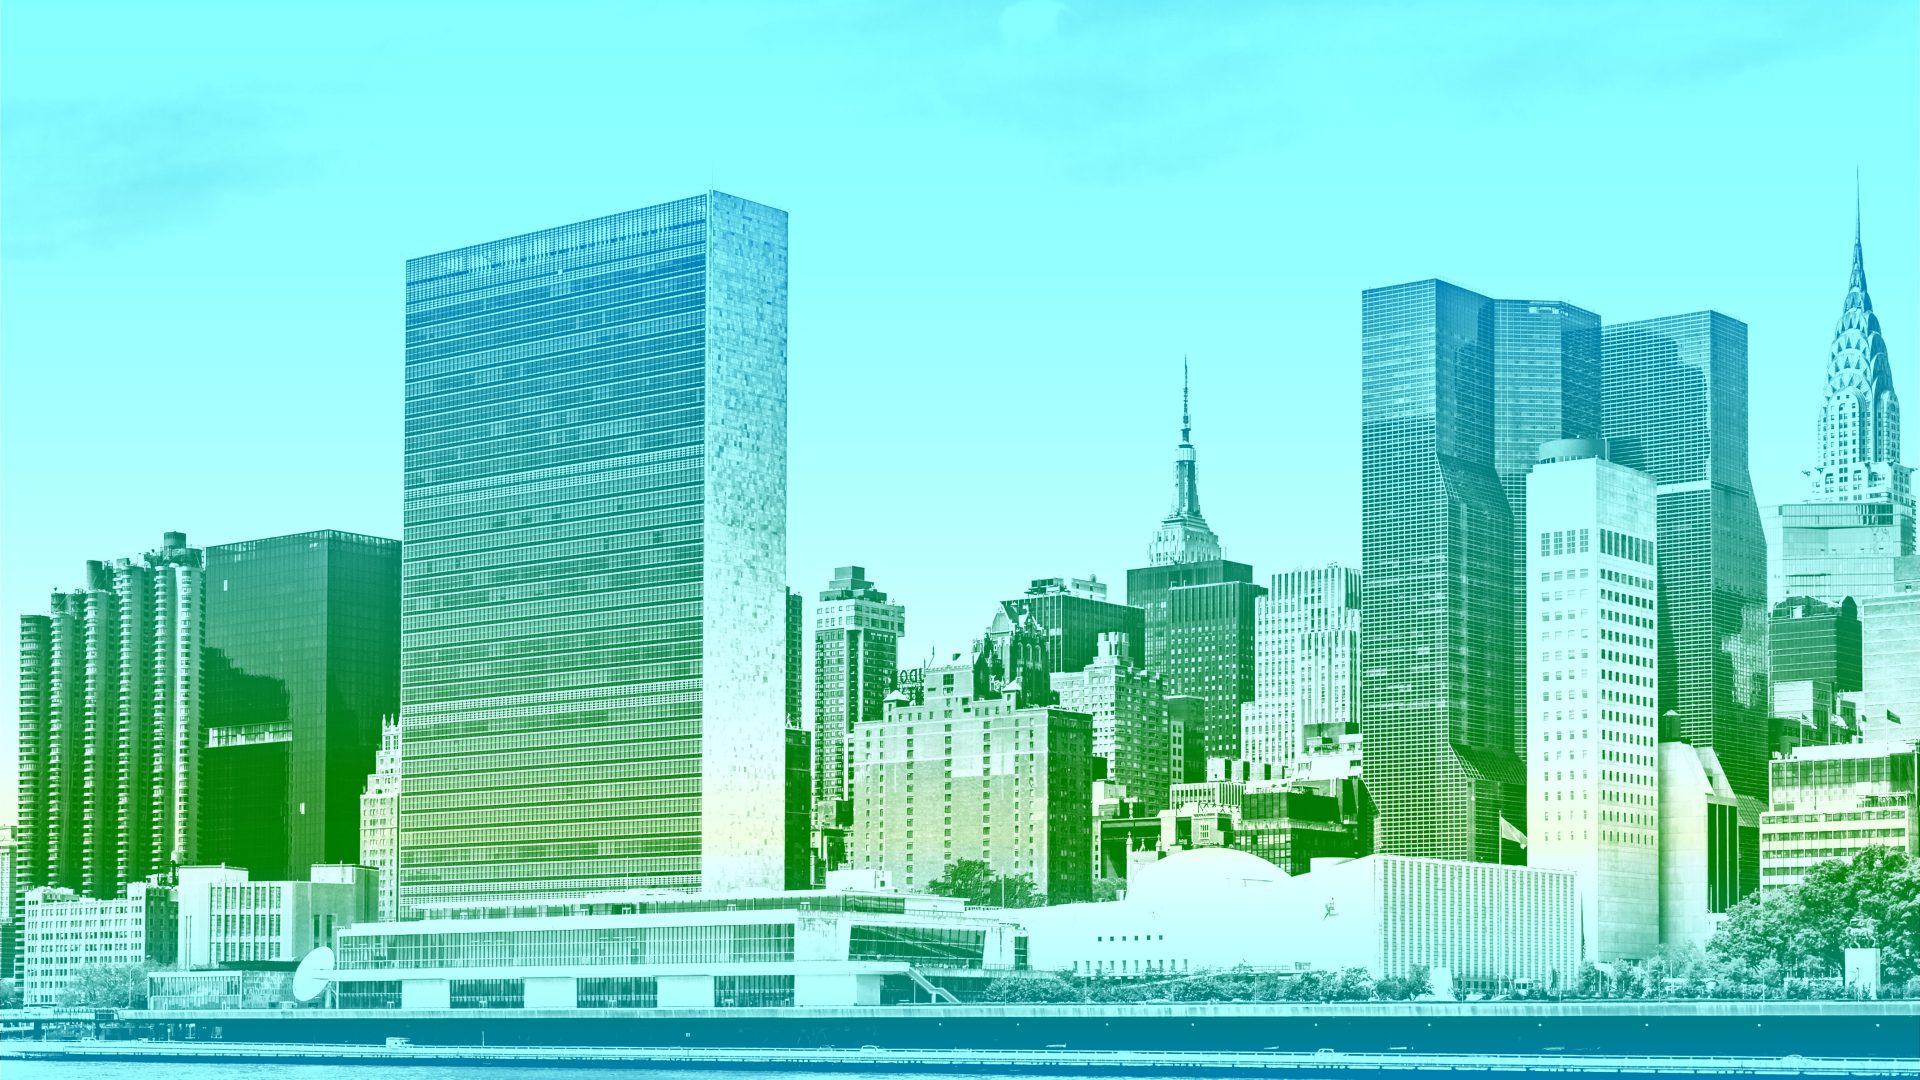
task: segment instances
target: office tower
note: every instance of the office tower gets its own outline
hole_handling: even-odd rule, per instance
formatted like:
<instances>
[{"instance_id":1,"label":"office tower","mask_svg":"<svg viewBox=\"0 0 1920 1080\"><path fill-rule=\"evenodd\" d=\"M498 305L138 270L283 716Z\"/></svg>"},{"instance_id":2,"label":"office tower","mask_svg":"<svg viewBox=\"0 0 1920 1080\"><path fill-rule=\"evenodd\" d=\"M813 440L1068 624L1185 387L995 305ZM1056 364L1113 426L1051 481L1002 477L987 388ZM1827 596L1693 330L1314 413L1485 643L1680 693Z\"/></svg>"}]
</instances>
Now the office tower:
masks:
<instances>
[{"instance_id":1,"label":"office tower","mask_svg":"<svg viewBox=\"0 0 1920 1080\"><path fill-rule=\"evenodd\" d=\"M380 746L382 718L398 714L401 544L394 540L328 530L213 546L206 550L205 667L202 727L206 734L199 861L246 867L256 880L303 880L313 865L360 862L360 796Z\"/></svg>"},{"instance_id":2,"label":"office tower","mask_svg":"<svg viewBox=\"0 0 1920 1080\"><path fill-rule=\"evenodd\" d=\"M395 921L399 916L398 868L399 806L403 750L402 731L397 716L382 719L380 743L375 755L375 763L360 799L360 864L377 871L377 908L380 921Z\"/></svg>"},{"instance_id":3,"label":"office tower","mask_svg":"<svg viewBox=\"0 0 1920 1080\"><path fill-rule=\"evenodd\" d=\"M1525 813L1524 766L1513 753L1512 521L1494 464L1494 305L1490 299L1443 282L1431 280L1368 290L1362 297L1362 519L1361 718L1367 787L1380 808L1379 849L1386 853L1487 861L1518 861L1523 853L1511 834Z\"/></svg>"},{"instance_id":4,"label":"office tower","mask_svg":"<svg viewBox=\"0 0 1920 1080\"><path fill-rule=\"evenodd\" d=\"M1333 564L1318 568L1304 568L1273 575L1266 595L1254 603L1254 697L1242 707L1241 758L1267 765L1290 766L1301 756L1344 752L1357 741L1360 692L1359 634L1362 588L1360 571Z\"/></svg>"},{"instance_id":5,"label":"office tower","mask_svg":"<svg viewBox=\"0 0 1920 1080\"><path fill-rule=\"evenodd\" d=\"M1092 721L1087 715L1052 706L1020 707L1010 683L980 679L978 665L956 654L948 664L927 666L919 705L894 702L883 720L861 722L855 730L854 819L850 856L853 868L882 871L901 891L922 892L956 860L986 860L995 875L1029 875L1051 904L1086 900L1091 886L1092 826Z\"/></svg>"},{"instance_id":6,"label":"office tower","mask_svg":"<svg viewBox=\"0 0 1920 1080\"><path fill-rule=\"evenodd\" d=\"M786 214L712 191L687 199L409 261L402 657L401 907L650 888L779 888L785 876L781 821L785 799Z\"/></svg>"},{"instance_id":7,"label":"office tower","mask_svg":"<svg viewBox=\"0 0 1920 1080\"><path fill-rule=\"evenodd\" d=\"M996 620L1002 634L1025 617L1030 618L1044 636L1044 670L1049 673L1081 671L1099 655L1100 638L1111 633L1126 636L1127 662L1136 667L1144 666L1145 613L1133 606L1108 601L1107 586L1094 578L1051 577L1032 580L1022 597L1000 602L1006 620Z\"/></svg>"},{"instance_id":8,"label":"office tower","mask_svg":"<svg viewBox=\"0 0 1920 1080\"><path fill-rule=\"evenodd\" d=\"M798 727L787 727L785 733L785 754L783 838L783 882L786 889L803 889L812 887L815 880L812 851L813 817L812 777L813 769L813 733Z\"/></svg>"},{"instance_id":9,"label":"office tower","mask_svg":"<svg viewBox=\"0 0 1920 1080\"><path fill-rule=\"evenodd\" d=\"M1604 443L1570 438L1545 443L1527 480L1524 565L1527 594L1524 649L1528 655L1528 865L1574 871L1580 898L1585 959L1597 963L1647 959L1659 946L1659 893L1657 653L1656 643L1657 491L1652 477L1609 461Z\"/></svg>"},{"instance_id":10,"label":"office tower","mask_svg":"<svg viewBox=\"0 0 1920 1080\"><path fill-rule=\"evenodd\" d=\"M1745 325L1717 312L1701 312L1603 327L1603 425L1615 462L1651 475L1659 485L1659 709L1664 722L1672 713L1672 737L1713 751L1741 804L1742 893L1758 884L1757 814L1765 802L1769 696L1766 681L1766 552L1747 464L1747 335Z\"/></svg>"},{"instance_id":11,"label":"office tower","mask_svg":"<svg viewBox=\"0 0 1920 1080\"><path fill-rule=\"evenodd\" d=\"M789 728L801 728L804 709L802 679L803 655L804 603L802 595L788 588L786 594L786 722Z\"/></svg>"},{"instance_id":12,"label":"office tower","mask_svg":"<svg viewBox=\"0 0 1920 1080\"><path fill-rule=\"evenodd\" d=\"M53 886L103 900L119 896L122 886L193 861L199 782L203 559L180 532L168 532L161 547L136 558L87 562L84 588L53 593L50 614L22 616L17 873L23 887Z\"/></svg>"},{"instance_id":13,"label":"office tower","mask_svg":"<svg viewBox=\"0 0 1920 1080\"><path fill-rule=\"evenodd\" d=\"M1769 677L1772 698L1770 715L1778 728L1771 737L1770 750L1777 754L1805 744L1852 741L1855 725L1844 716L1844 695L1862 691L1862 633L1856 605L1849 597L1833 605L1810 597L1791 597L1772 607L1768 639Z\"/></svg>"},{"instance_id":14,"label":"office tower","mask_svg":"<svg viewBox=\"0 0 1920 1080\"><path fill-rule=\"evenodd\" d=\"M1830 346L1818 430L1818 466L1808 472L1810 490L1806 502L1775 507L1765 521L1770 551L1769 597L1775 604L1791 596L1809 596L1832 604L1850 596L1858 602L1891 590L1893 561L1916 552L1915 502L1911 468L1901 465L1899 411L1887 349L1868 293L1857 213L1851 272L1842 311Z\"/></svg>"},{"instance_id":15,"label":"office tower","mask_svg":"<svg viewBox=\"0 0 1920 1080\"><path fill-rule=\"evenodd\" d=\"M177 907L174 888L135 880L117 897L91 897L73 890L47 886L35 887L26 894L23 909L22 999L27 1006L60 1006L69 987L87 968L139 966L151 968L173 963L177 953Z\"/></svg>"},{"instance_id":16,"label":"office tower","mask_svg":"<svg viewBox=\"0 0 1920 1080\"><path fill-rule=\"evenodd\" d=\"M1093 754L1106 762L1104 780L1122 786L1129 797L1150 810L1164 808L1170 783L1171 746L1164 680L1134 665L1127 657L1130 650L1123 634L1102 634L1099 643L1099 655L1081 671L1052 673L1051 686L1059 707L1092 717Z\"/></svg>"},{"instance_id":17,"label":"office tower","mask_svg":"<svg viewBox=\"0 0 1920 1080\"><path fill-rule=\"evenodd\" d=\"M1920 733L1920 664L1913 659L1920 654L1920 556L1908 556L1894 562L1892 591L1866 600L1861 606L1863 696L1862 723L1864 735L1869 739L1912 738Z\"/></svg>"},{"instance_id":18,"label":"office tower","mask_svg":"<svg viewBox=\"0 0 1920 1080\"><path fill-rule=\"evenodd\" d=\"M1174 497L1171 511L1156 531L1149 546L1149 565L1127 571L1127 604L1143 610L1143 631L1137 638L1141 663L1150 671L1166 675L1169 644L1169 593L1174 587L1252 581L1252 567L1223 559L1221 545L1200 512L1195 449L1191 441L1191 421L1185 363L1183 359L1181 438L1176 453L1174 472Z\"/></svg>"},{"instance_id":19,"label":"office tower","mask_svg":"<svg viewBox=\"0 0 1920 1080\"><path fill-rule=\"evenodd\" d=\"M1597 438L1601 430L1601 374L1600 317L1561 301L1494 300L1495 462L1513 523L1512 568L1512 615L1516 646L1522 641L1527 605L1525 533L1527 477L1543 444L1560 439ZM1513 653L1514 750L1524 761L1528 746L1527 653L1518 647Z\"/></svg>"},{"instance_id":20,"label":"office tower","mask_svg":"<svg viewBox=\"0 0 1920 1080\"><path fill-rule=\"evenodd\" d=\"M1205 739L1206 702L1198 697L1169 693L1166 698L1169 728L1169 784L1197 782L1205 778L1206 766Z\"/></svg>"},{"instance_id":21,"label":"office tower","mask_svg":"<svg viewBox=\"0 0 1920 1080\"><path fill-rule=\"evenodd\" d=\"M1920 749L1910 740L1799 747L1788 756L1770 761L1770 807L1761 817L1761 875L1763 887L1798 885L1816 865L1832 859L1850 860L1867 847L1889 847L1920 858L1920 790L1915 781L1920 772Z\"/></svg>"},{"instance_id":22,"label":"office tower","mask_svg":"<svg viewBox=\"0 0 1920 1080\"><path fill-rule=\"evenodd\" d=\"M1254 647L1255 605L1268 590L1248 582L1225 581L1212 584L1175 587L1167 593L1168 649L1164 673L1170 692L1199 698L1203 701L1202 758L1241 758L1242 706L1254 697Z\"/></svg>"},{"instance_id":23,"label":"office tower","mask_svg":"<svg viewBox=\"0 0 1920 1080\"><path fill-rule=\"evenodd\" d=\"M904 632L904 606L892 602L865 577L862 566L839 566L827 589L820 593L815 619L815 693L813 821L818 828L844 828L850 824L848 780L851 752L848 740L857 721L883 719L886 696L893 690L898 658L897 641Z\"/></svg>"},{"instance_id":24,"label":"office tower","mask_svg":"<svg viewBox=\"0 0 1920 1080\"><path fill-rule=\"evenodd\" d=\"M15 869L16 851L19 839L16 826L0 825L0 978L17 980L20 937L20 914L24 897Z\"/></svg>"}]
</instances>

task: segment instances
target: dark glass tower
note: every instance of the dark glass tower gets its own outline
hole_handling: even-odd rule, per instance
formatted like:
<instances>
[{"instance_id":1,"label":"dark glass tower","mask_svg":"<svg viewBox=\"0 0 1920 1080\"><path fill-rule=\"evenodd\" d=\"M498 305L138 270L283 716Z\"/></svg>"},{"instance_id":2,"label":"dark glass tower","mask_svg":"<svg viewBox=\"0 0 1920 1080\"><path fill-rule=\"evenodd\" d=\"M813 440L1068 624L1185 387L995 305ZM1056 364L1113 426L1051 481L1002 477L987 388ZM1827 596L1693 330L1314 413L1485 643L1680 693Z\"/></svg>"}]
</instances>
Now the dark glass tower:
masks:
<instances>
[{"instance_id":1,"label":"dark glass tower","mask_svg":"<svg viewBox=\"0 0 1920 1080\"><path fill-rule=\"evenodd\" d=\"M1758 882L1758 815L1766 799L1768 730L1766 546L1748 472L1747 327L1716 311L1608 325L1603 329L1604 429L1616 462L1652 475L1658 486L1658 685L1663 737L1713 749L1740 804L1743 894Z\"/></svg>"},{"instance_id":2,"label":"dark glass tower","mask_svg":"<svg viewBox=\"0 0 1920 1080\"><path fill-rule=\"evenodd\" d=\"M786 878L782 816L786 811L785 600L787 215L778 210L715 193L411 260L407 264L402 700L405 782L400 806L400 908L636 888L779 888Z\"/></svg>"},{"instance_id":3,"label":"dark glass tower","mask_svg":"<svg viewBox=\"0 0 1920 1080\"><path fill-rule=\"evenodd\" d=\"M1512 523L1495 463L1495 301L1444 282L1430 280L1365 291L1362 300L1362 732L1366 779L1380 812L1380 850L1385 853L1487 861L1520 861L1521 848L1504 840L1504 822L1520 822L1525 808L1524 768L1513 752Z\"/></svg>"},{"instance_id":4,"label":"dark glass tower","mask_svg":"<svg viewBox=\"0 0 1920 1080\"><path fill-rule=\"evenodd\" d=\"M1253 699L1254 684L1255 600L1268 592L1264 587L1246 582L1231 581L1172 588L1168 594L1169 630L1165 675L1170 693L1198 698L1202 704L1201 752L1203 759L1241 757L1242 704Z\"/></svg>"},{"instance_id":5,"label":"dark glass tower","mask_svg":"<svg viewBox=\"0 0 1920 1080\"><path fill-rule=\"evenodd\" d=\"M1514 753L1526 759L1527 663L1524 631L1527 601L1525 539L1527 473L1538 460L1541 445L1555 440L1598 438L1601 426L1601 319L1593 313L1560 301L1494 300L1495 462L1513 523L1511 601L1514 632Z\"/></svg>"},{"instance_id":6,"label":"dark glass tower","mask_svg":"<svg viewBox=\"0 0 1920 1080\"><path fill-rule=\"evenodd\" d=\"M258 879L304 879L312 864L359 862L360 796L379 748L382 718L398 712L399 696L400 547L397 541L337 531L322 531L209 547L206 552L204 728L200 861L244 866Z\"/></svg>"}]
</instances>

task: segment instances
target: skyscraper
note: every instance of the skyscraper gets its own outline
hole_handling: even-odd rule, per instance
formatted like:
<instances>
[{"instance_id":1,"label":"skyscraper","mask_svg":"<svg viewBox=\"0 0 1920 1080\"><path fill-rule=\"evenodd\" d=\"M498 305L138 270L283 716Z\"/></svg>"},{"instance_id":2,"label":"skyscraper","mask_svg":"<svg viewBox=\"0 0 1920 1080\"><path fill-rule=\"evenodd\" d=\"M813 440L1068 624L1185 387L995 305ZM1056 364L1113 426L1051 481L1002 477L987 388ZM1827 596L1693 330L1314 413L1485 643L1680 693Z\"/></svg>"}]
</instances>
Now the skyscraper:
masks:
<instances>
[{"instance_id":1,"label":"skyscraper","mask_svg":"<svg viewBox=\"0 0 1920 1080\"><path fill-rule=\"evenodd\" d=\"M136 558L87 562L84 588L53 593L50 614L22 617L19 776L20 838L15 869L24 887L51 886L102 899L117 897L120 887L193 861L199 790L203 559L180 532L168 532L161 547Z\"/></svg>"},{"instance_id":2,"label":"skyscraper","mask_svg":"<svg viewBox=\"0 0 1920 1080\"><path fill-rule=\"evenodd\" d=\"M1099 656L1081 671L1051 674L1051 687L1061 708L1092 717L1093 754L1106 762L1105 780L1125 786L1128 797L1153 812L1166 807L1171 782L1171 747L1165 683L1159 678L1131 663L1123 634L1101 635Z\"/></svg>"},{"instance_id":3,"label":"skyscraper","mask_svg":"<svg viewBox=\"0 0 1920 1080\"><path fill-rule=\"evenodd\" d=\"M1252 581L1252 567L1223 559L1221 544L1201 514L1197 482L1197 460L1191 437L1191 416L1186 364L1183 359L1181 434L1174 465L1174 499L1170 512L1157 529L1149 545L1149 565L1129 570L1127 577L1127 604L1144 610L1143 632L1139 637L1140 660L1148 670L1166 676L1169 645L1169 592L1176 587Z\"/></svg>"},{"instance_id":4,"label":"skyscraper","mask_svg":"<svg viewBox=\"0 0 1920 1080\"><path fill-rule=\"evenodd\" d=\"M401 786L402 730L396 717L383 718L380 744L376 752L373 772L368 775L360 801L360 865L374 869L378 875L376 882L378 915L381 921L393 921L399 917L397 864L399 799Z\"/></svg>"},{"instance_id":5,"label":"skyscraper","mask_svg":"<svg viewBox=\"0 0 1920 1080\"><path fill-rule=\"evenodd\" d=\"M394 540L337 531L320 531L209 547L206 552L205 671L202 726L206 734L199 861L244 866L256 880L304 880L312 865L360 861L360 796L380 746L382 718L397 714L399 702L400 544ZM278 785L263 783L262 766L285 776Z\"/></svg>"},{"instance_id":6,"label":"skyscraper","mask_svg":"<svg viewBox=\"0 0 1920 1080\"><path fill-rule=\"evenodd\" d=\"M1512 522L1495 461L1494 302L1437 279L1367 290L1362 297L1362 518L1361 719L1366 781L1380 811L1379 849L1386 853L1488 861L1519 861L1521 851L1509 827L1525 815L1524 768L1514 753Z\"/></svg>"},{"instance_id":7,"label":"skyscraper","mask_svg":"<svg viewBox=\"0 0 1920 1080\"><path fill-rule=\"evenodd\" d=\"M1093 578L1052 577L1033 580L1023 596L1001 602L1001 611L988 634L1002 637L1024 619L1030 619L1043 637L1044 667L1048 673L1081 671L1099 655L1101 638L1110 634L1124 635L1128 664L1144 667L1145 614L1136 607L1107 600L1107 586Z\"/></svg>"},{"instance_id":8,"label":"skyscraper","mask_svg":"<svg viewBox=\"0 0 1920 1080\"><path fill-rule=\"evenodd\" d=\"M819 828L845 828L851 824L850 790L851 734L859 720L883 720L886 697L892 692L898 667L898 639L904 632L904 609L866 579L862 566L839 566L826 590L820 593L815 619L815 693L813 822Z\"/></svg>"},{"instance_id":9,"label":"skyscraper","mask_svg":"<svg viewBox=\"0 0 1920 1080\"><path fill-rule=\"evenodd\" d=\"M1809 597L1791 597L1772 607L1768 640L1771 716L1775 729L1770 735L1769 753L1777 755L1802 745L1851 741L1857 731L1846 715L1842 696L1863 691L1862 627L1856 604L1849 598L1832 605Z\"/></svg>"},{"instance_id":10,"label":"skyscraper","mask_svg":"<svg viewBox=\"0 0 1920 1080\"><path fill-rule=\"evenodd\" d=\"M786 657L785 684L786 698L786 722L789 728L801 729L804 706L803 697L803 659L804 603L803 596L789 588L785 592Z\"/></svg>"},{"instance_id":11,"label":"skyscraper","mask_svg":"<svg viewBox=\"0 0 1920 1080\"><path fill-rule=\"evenodd\" d=\"M1254 697L1242 707L1241 757L1256 763L1289 766L1303 754L1336 753L1357 734L1360 693L1359 633L1362 596L1361 574L1356 570L1332 564L1272 575L1267 595L1254 601Z\"/></svg>"},{"instance_id":12,"label":"skyscraper","mask_svg":"<svg viewBox=\"0 0 1920 1080\"><path fill-rule=\"evenodd\" d=\"M1203 701L1202 758L1241 758L1242 706L1254 698L1255 646L1255 606L1267 589L1249 582L1224 581L1210 584L1174 587L1167 594L1168 649L1163 673L1170 693L1194 697Z\"/></svg>"},{"instance_id":13,"label":"skyscraper","mask_svg":"<svg viewBox=\"0 0 1920 1080\"><path fill-rule=\"evenodd\" d=\"M1527 477L1543 444L1553 440L1598 438L1601 428L1601 348L1600 317L1562 301L1494 300L1495 429L1495 461L1514 525L1512 603L1516 646L1523 641L1527 602L1525 534ZM1527 753L1528 700L1526 695L1528 659L1525 649L1514 649L1513 681L1516 695L1514 749L1524 759Z\"/></svg>"},{"instance_id":14,"label":"skyscraper","mask_svg":"<svg viewBox=\"0 0 1920 1080\"><path fill-rule=\"evenodd\" d=\"M1741 892L1750 891L1758 878L1758 813L1765 800L1768 726L1766 550L1748 471L1746 326L1715 311L1608 325L1603 330L1603 425L1615 462L1651 475L1659 486L1659 701L1663 722L1672 713L1672 737L1713 751L1741 806Z\"/></svg>"},{"instance_id":15,"label":"skyscraper","mask_svg":"<svg viewBox=\"0 0 1920 1080\"><path fill-rule=\"evenodd\" d=\"M1868 292L1857 211L1851 271L1843 308L1830 346L1818 430L1818 466L1807 473L1811 482L1807 502L1776 507L1765 519L1770 549L1769 599L1776 604L1794 595L1835 603L1849 597L1861 601L1893 591L1893 560L1916 552L1915 501L1911 469L1901 464L1898 404L1887 350Z\"/></svg>"},{"instance_id":16,"label":"skyscraper","mask_svg":"<svg viewBox=\"0 0 1920 1080\"><path fill-rule=\"evenodd\" d=\"M1545 443L1527 480L1525 650L1531 661L1525 690L1530 712L1528 727L1529 865L1574 871L1581 904L1584 957L1595 963L1647 959L1659 946L1659 763L1655 633L1657 513L1656 485L1649 476L1609 461L1602 442L1572 438Z\"/></svg>"},{"instance_id":17,"label":"skyscraper","mask_svg":"<svg viewBox=\"0 0 1920 1080\"><path fill-rule=\"evenodd\" d=\"M573 895L617 888L779 888L784 879L785 768L786 214L715 191L670 203L412 260L407 265L407 353L402 660L401 909L444 902Z\"/></svg>"}]
</instances>

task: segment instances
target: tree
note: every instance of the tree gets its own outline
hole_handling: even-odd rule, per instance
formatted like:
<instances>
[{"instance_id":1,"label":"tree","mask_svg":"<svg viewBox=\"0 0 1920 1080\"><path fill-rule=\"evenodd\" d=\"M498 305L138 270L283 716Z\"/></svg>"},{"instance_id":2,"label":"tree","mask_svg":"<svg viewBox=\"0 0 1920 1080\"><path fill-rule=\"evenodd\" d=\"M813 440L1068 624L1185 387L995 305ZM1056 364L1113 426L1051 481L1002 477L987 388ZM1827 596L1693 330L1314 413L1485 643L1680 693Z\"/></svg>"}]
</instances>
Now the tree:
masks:
<instances>
[{"instance_id":1,"label":"tree","mask_svg":"<svg viewBox=\"0 0 1920 1080\"><path fill-rule=\"evenodd\" d=\"M147 1002L147 965L134 964L86 966L81 968L79 973L60 995L61 1004L70 1007L122 1008L144 1008Z\"/></svg>"},{"instance_id":2,"label":"tree","mask_svg":"<svg viewBox=\"0 0 1920 1080\"><path fill-rule=\"evenodd\" d=\"M0 1009L10 1009L19 1008L22 1003L20 990L13 979L0 979Z\"/></svg>"},{"instance_id":3,"label":"tree","mask_svg":"<svg viewBox=\"0 0 1920 1080\"><path fill-rule=\"evenodd\" d=\"M1708 953L1717 966L1737 966L1755 973L1769 961L1791 976L1834 977L1843 971L1844 950L1851 947L1879 947L1884 981L1895 986L1920 975L1920 864L1898 849L1877 846L1861 850L1851 861L1831 860L1812 867L1801 885L1765 889L1744 899L1731 908L1709 944Z\"/></svg>"},{"instance_id":4,"label":"tree","mask_svg":"<svg viewBox=\"0 0 1920 1080\"><path fill-rule=\"evenodd\" d=\"M1031 875L1025 874L995 876L988 861L975 859L962 859L949 864L941 876L928 884L928 890L935 895L961 898L978 907L1026 908L1045 905L1045 895L1038 892Z\"/></svg>"},{"instance_id":5,"label":"tree","mask_svg":"<svg viewBox=\"0 0 1920 1080\"><path fill-rule=\"evenodd\" d=\"M1374 995L1374 981L1365 967L1354 966L1343 969L1333 980L1330 990L1331 1000L1348 1001L1369 1001Z\"/></svg>"}]
</instances>

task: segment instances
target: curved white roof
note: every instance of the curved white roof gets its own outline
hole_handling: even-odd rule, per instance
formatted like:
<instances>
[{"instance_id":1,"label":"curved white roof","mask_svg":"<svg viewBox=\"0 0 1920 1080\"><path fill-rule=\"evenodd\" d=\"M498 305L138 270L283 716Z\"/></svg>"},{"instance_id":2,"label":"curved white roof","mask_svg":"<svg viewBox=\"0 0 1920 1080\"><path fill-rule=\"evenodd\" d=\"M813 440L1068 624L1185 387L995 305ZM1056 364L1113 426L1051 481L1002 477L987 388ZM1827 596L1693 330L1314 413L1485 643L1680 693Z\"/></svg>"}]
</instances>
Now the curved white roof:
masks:
<instances>
[{"instance_id":1,"label":"curved white roof","mask_svg":"<svg viewBox=\"0 0 1920 1080\"><path fill-rule=\"evenodd\" d=\"M1159 904L1216 904L1238 891L1270 888L1288 880L1285 874L1278 866L1247 852L1221 846L1174 852L1162 860L1133 867L1128 884L1126 901Z\"/></svg>"}]
</instances>

